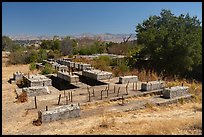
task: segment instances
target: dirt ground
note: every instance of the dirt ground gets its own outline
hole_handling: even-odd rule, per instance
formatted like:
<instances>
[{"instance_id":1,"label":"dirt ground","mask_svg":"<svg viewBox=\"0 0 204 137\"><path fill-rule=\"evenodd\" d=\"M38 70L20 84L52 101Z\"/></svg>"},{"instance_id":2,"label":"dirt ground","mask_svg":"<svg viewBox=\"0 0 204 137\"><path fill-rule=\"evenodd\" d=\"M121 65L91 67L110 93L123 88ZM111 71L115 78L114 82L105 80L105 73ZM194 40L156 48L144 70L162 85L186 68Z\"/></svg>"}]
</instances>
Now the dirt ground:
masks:
<instances>
[{"instance_id":1,"label":"dirt ground","mask_svg":"<svg viewBox=\"0 0 204 137\"><path fill-rule=\"evenodd\" d=\"M12 77L13 72L20 71L25 73L29 73L29 65L25 65L5 66L5 59L2 63L2 129L2 134L6 135L11 134L41 134L50 135L73 134L166 134L179 134L183 135L190 134L202 134L202 103L185 102L182 104L178 103L167 106L151 106L145 109L131 111L125 112L110 111L106 111L106 107L111 103L107 102L98 104L99 103L93 103L86 106L82 106L82 112L95 109L97 112L91 115L88 115L77 118L62 120L44 124L44 123L40 126L36 126L32 125L32 121L37 118L37 109L32 109L33 104L32 100L25 103L18 103L15 98L16 96L14 90L17 86L13 84L8 83L9 78Z\"/></svg>"}]
</instances>

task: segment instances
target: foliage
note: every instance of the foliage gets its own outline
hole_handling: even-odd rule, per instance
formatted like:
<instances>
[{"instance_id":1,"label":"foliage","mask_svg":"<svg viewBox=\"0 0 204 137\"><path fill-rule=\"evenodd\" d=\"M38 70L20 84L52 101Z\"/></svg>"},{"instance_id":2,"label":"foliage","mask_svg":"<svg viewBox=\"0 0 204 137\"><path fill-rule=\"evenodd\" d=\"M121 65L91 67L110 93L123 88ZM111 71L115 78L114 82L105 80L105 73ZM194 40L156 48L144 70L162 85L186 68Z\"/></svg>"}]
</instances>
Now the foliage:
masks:
<instances>
[{"instance_id":1,"label":"foliage","mask_svg":"<svg viewBox=\"0 0 204 137\"><path fill-rule=\"evenodd\" d=\"M60 51L61 51L63 55L68 55L72 54L74 46L75 47L76 47L76 43L77 44L75 40L72 40L70 37L66 37L62 40L61 45Z\"/></svg>"},{"instance_id":2,"label":"foliage","mask_svg":"<svg viewBox=\"0 0 204 137\"><path fill-rule=\"evenodd\" d=\"M41 73L42 75L54 73L56 71L54 70L53 70L52 66L46 63L45 66L41 71Z\"/></svg>"},{"instance_id":3,"label":"foliage","mask_svg":"<svg viewBox=\"0 0 204 137\"><path fill-rule=\"evenodd\" d=\"M202 23L195 17L190 17L189 14L185 15L176 16L172 14L170 10L162 10L159 16L150 16L148 20L145 20L142 24L138 24L136 28L138 44L144 45L144 48L141 50L140 55L143 59L147 58L148 60L147 68L156 70L160 73L167 75L176 75L186 77L193 72L192 70L202 64L202 29L200 25Z\"/></svg>"},{"instance_id":4,"label":"foliage","mask_svg":"<svg viewBox=\"0 0 204 137\"><path fill-rule=\"evenodd\" d=\"M10 51L13 44L12 40L8 37L6 36L2 36L2 50Z\"/></svg>"},{"instance_id":5,"label":"foliage","mask_svg":"<svg viewBox=\"0 0 204 137\"><path fill-rule=\"evenodd\" d=\"M32 71L36 69L36 65L35 62L31 62L33 63L30 63L29 69Z\"/></svg>"}]
</instances>

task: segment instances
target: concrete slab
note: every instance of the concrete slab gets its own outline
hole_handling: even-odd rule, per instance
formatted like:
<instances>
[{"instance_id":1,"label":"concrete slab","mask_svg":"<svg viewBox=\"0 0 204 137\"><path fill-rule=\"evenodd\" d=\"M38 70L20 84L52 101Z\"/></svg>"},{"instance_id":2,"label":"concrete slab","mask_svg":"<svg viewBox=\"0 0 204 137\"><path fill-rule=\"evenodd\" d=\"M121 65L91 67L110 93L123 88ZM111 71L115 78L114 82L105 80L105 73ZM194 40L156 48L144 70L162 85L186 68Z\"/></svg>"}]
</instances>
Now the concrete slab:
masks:
<instances>
[{"instance_id":1,"label":"concrete slab","mask_svg":"<svg viewBox=\"0 0 204 137\"><path fill-rule=\"evenodd\" d=\"M22 89L22 92L26 92L27 96L31 97L29 96L35 96L46 95L51 93L48 87L46 86L36 86L34 87L30 87L26 88L28 87Z\"/></svg>"},{"instance_id":2,"label":"concrete slab","mask_svg":"<svg viewBox=\"0 0 204 137\"><path fill-rule=\"evenodd\" d=\"M129 81L129 83L133 83L138 81L138 77L136 76L124 76L122 77L123 76L119 77L119 83L124 84L128 83Z\"/></svg>"},{"instance_id":3,"label":"concrete slab","mask_svg":"<svg viewBox=\"0 0 204 137\"><path fill-rule=\"evenodd\" d=\"M72 118L80 117L80 108L78 104L71 104L69 105L60 106L53 108L48 108L48 111L44 110L42 110L38 111L38 119L44 123L65 119Z\"/></svg>"},{"instance_id":4,"label":"concrete slab","mask_svg":"<svg viewBox=\"0 0 204 137\"><path fill-rule=\"evenodd\" d=\"M110 72L103 71L95 69L96 70L86 70L82 71L82 75L96 80L101 80L108 79L112 78L112 73Z\"/></svg>"},{"instance_id":5,"label":"concrete slab","mask_svg":"<svg viewBox=\"0 0 204 137\"><path fill-rule=\"evenodd\" d=\"M152 81L148 82L142 82L141 89L141 90L146 91L155 90L160 89L165 87L165 82L163 81Z\"/></svg>"},{"instance_id":6,"label":"concrete slab","mask_svg":"<svg viewBox=\"0 0 204 137\"><path fill-rule=\"evenodd\" d=\"M182 96L189 95L188 91L189 89L189 87L185 86L174 86L176 87L165 88L163 92L163 97L169 99Z\"/></svg>"},{"instance_id":7,"label":"concrete slab","mask_svg":"<svg viewBox=\"0 0 204 137\"><path fill-rule=\"evenodd\" d=\"M51 79L50 79L43 75L37 74L35 75L31 75L23 76L23 79L28 87L37 86L51 86L52 84L52 83Z\"/></svg>"},{"instance_id":8,"label":"concrete slab","mask_svg":"<svg viewBox=\"0 0 204 137\"><path fill-rule=\"evenodd\" d=\"M74 83L79 82L79 76L77 75L71 75L67 72L64 72L58 71L57 76L58 77L67 81L70 83Z\"/></svg>"}]
</instances>

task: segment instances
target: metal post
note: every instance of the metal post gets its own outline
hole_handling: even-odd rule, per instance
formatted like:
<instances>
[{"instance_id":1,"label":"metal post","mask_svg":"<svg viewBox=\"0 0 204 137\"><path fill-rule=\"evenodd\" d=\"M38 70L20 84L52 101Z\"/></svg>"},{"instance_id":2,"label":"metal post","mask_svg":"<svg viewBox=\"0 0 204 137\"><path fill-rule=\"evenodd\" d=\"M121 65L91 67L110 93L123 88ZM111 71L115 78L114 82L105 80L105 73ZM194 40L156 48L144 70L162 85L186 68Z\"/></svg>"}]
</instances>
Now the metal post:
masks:
<instances>
[{"instance_id":1,"label":"metal post","mask_svg":"<svg viewBox=\"0 0 204 137\"><path fill-rule=\"evenodd\" d=\"M89 99L88 102L90 102L90 92L88 90L88 95Z\"/></svg>"},{"instance_id":2,"label":"metal post","mask_svg":"<svg viewBox=\"0 0 204 137\"><path fill-rule=\"evenodd\" d=\"M101 101L102 99L102 95L103 89L101 92Z\"/></svg>"},{"instance_id":3,"label":"metal post","mask_svg":"<svg viewBox=\"0 0 204 137\"><path fill-rule=\"evenodd\" d=\"M70 93L69 91L68 98L69 96L69 102L70 100Z\"/></svg>"},{"instance_id":4,"label":"metal post","mask_svg":"<svg viewBox=\"0 0 204 137\"><path fill-rule=\"evenodd\" d=\"M119 96L120 86L118 89L117 98Z\"/></svg>"},{"instance_id":5,"label":"metal post","mask_svg":"<svg viewBox=\"0 0 204 137\"><path fill-rule=\"evenodd\" d=\"M122 95L122 106L124 103L124 97Z\"/></svg>"},{"instance_id":6,"label":"metal post","mask_svg":"<svg viewBox=\"0 0 204 137\"><path fill-rule=\"evenodd\" d=\"M48 106L46 106L46 111L48 111Z\"/></svg>"},{"instance_id":7,"label":"metal post","mask_svg":"<svg viewBox=\"0 0 204 137\"><path fill-rule=\"evenodd\" d=\"M64 91L64 98L65 96L65 89Z\"/></svg>"},{"instance_id":8,"label":"metal post","mask_svg":"<svg viewBox=\"0 0 204 137\"><path fill-rule=\"evenodd\" d=\"M115 92L115 84L114 86L114 94Z\"/></svg>"},{"instance_id":9,"label":"metal post","mask_svg":"<svg viewBox=\"0 0 204 137\"><path fill-rule=\"evenodd\" d=\"M108 89L106 90L109 90L109 86L110 86L108 83Z\"/></svg>"},{"instance_id":10,"label":"metal post","mask_svg":"<svg viewBox=\"0 0 204 137\"><path fill-rule=\"evenodd\" d=\"M134 90L134 81L133 83L133 92Z\"/></svg>"},{"instance_id":11,"label":"metal post","mask_svg":"<svg viewBox=\"0 0 204 137\"><path fill-rule=\"evenodd\" d=\"M61 95L60 93L58 101L58 106L60 103Z\"/></svg>"},{"instance_id":12,"label":"metal post","mask_svg":"<svg viewBox=\"0 0 204 137\"><path fill-rule=\"evenodd\" d=\"M66 96L66 105L68 105L68 96Z\"/></svg>"},{"instance_id":13,"label":"metal post","mask_svg":"<svg viewBox=\"0 0 204 137\"><path fill-rule=\"evenodd\" d=\"M37 109L37 104L36 95L35 98L35 109Z\"/></svg>"},{"instance_id":14,"label":"metal post","mask_svg":"<svg viewBox=\"0 0 204 137\"><path fill-rule=\"evenodd\" d=\"M108 96L108 89L107 91L107 98Z\"/></svg>"},{"instance_id":15,"label":"metal post","mask_svg":"<svg viewBox=\"0 0 204 137\"><path fill-rule=\"evenodd\" d=\"M95 97L94 88L93 90L93 97Z\"/></svg>"},{"instance_id":16,"label":"metal post","mask_svg":"<svg viewBox=\"0 0 204 137\"><path fill-rule=\"evenodd\" d=\"M137 90L137 81L135 85L136 87L136 92Z\"/></svg>"},{"instance_id":17,"label":"metal post","mask_svg":"<svg viewBox=\"0 0 204 137\"><path fill-rule=\"evenodd\" d=\"M72 90L71 92L71 103L73 101Z\"/></svg>"}]
</instances>

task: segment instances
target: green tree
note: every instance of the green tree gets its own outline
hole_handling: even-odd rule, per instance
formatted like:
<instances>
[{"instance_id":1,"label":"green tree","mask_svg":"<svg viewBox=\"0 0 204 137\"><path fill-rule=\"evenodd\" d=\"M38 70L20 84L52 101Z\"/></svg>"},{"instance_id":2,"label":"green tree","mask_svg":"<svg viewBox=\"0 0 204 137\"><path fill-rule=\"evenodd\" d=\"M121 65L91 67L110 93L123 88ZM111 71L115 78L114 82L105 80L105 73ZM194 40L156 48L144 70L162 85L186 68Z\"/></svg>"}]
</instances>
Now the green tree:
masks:
<instances>
[{"instance_id":1,"label":"green tree","mask_svg":"<svg viewBox=\"0 0 204 137\"><path fill-rule=\"evenodd\" d=\"M2 36L2 50L10 51L11 48L13 44L12 40L7 36Z\"/></svg>"},{"instance_id":2,"label":"green tree","mask_svg":"<svg viewBox=\"0 0 204 137\"><path fill-rule=\"evenodd\" d=\"M188 73L192 72L193 67L197 66L202 63L202 33L201 22L195 17L190 17L189 14L177 16L173 15L170 10L162 10L159 16L151 16L141 24L137 25L136 29L138 44L141 44L145 47L141 50L140 55L144 58L148 58L148 69L155 69L159 72L168 75L178 75L184 77L188 76Z\"/></svg>"}]
</instances>

